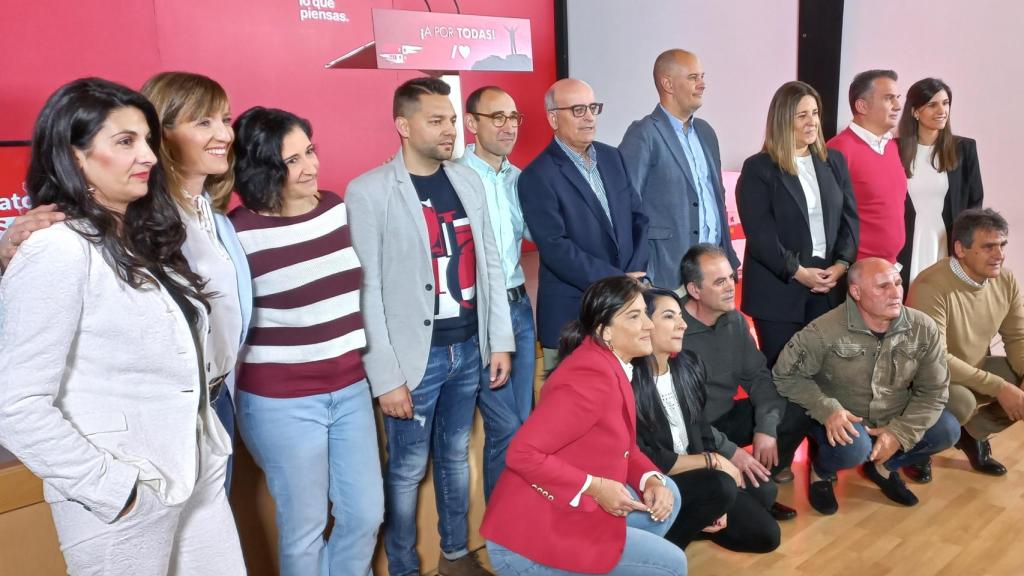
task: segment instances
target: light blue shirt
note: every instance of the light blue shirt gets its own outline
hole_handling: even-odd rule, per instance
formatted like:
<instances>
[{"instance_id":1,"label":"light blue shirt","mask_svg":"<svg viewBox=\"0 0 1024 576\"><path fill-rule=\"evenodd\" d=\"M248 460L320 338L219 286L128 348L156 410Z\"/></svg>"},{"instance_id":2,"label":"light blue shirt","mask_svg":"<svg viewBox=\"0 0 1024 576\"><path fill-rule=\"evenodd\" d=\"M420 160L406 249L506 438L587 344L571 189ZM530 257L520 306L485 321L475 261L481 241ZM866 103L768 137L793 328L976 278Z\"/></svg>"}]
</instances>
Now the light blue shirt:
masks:
<instances>
[{"instance_id":1,"label":"light blue shirt","mask_svg":"<svg viewBox=\"0 0 1024 576\"><path fill-rule=\"evenodd\" d=\"M480 177L484 186L491 225L500 256L507 289L522 286L525 282L525 276L520 264L522 241L524 237L529 238L517 193L517 181L521 170L504 159L498 171L475 154L475 144L469 144L458 162L473 169Z\"/></svg>"},{"instance_id":2,"label":"light blue shirt","mask_svg":"<svg viewBox=\"0 0 1024 576\"><path fill-rule=\"evenodd\" d=\"M561 148L568 156L581 174L586 179L608 218L609 222L613 224L610 214L610 210L605 189L603 183L597 164L597 158L596 149L592 145L587 148L587 159L568 146L556 137L555 140Z\"/></svg>"},{"instance_id":3,"label":"light blue shirt","mask_svg":"<svg viewBox=\"0 0 1024 576\"><path fill-rule=\"evenodd\" d=\"M712 182L708 163L698 136L696 130L691 126L688 130L684 130L684 123L670 113L662 107L674 130L683 149L697 188L699 200L699 241L719 245L721 238L721 226L717 201Z\"/></svg>"}]
</instances>

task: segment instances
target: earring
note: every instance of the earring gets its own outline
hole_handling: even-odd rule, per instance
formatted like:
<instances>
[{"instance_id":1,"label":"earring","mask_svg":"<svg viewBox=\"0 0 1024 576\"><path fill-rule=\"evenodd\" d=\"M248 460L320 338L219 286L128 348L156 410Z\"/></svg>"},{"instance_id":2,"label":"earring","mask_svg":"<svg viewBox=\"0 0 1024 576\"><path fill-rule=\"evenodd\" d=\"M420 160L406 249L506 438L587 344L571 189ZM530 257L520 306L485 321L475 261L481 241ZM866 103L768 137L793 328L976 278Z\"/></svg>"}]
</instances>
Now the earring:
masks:
<instances>
[{"instance_id":1,"label":"earring","mask_svg":"<svg viewBox=\"0 0 1024 576\"><path fill-rule=\"evenodd\" d=\"M95 193L96 192L96 188L92 185L87 185L87 189L86 187L87 192L91 193Z\"/></svg>"},{"instance_id":2,"label":"earring","mask_svg":"<svg viewBox=\"0 0 1024 576\"><path fill-rule=\"evenodd\" d=\"M614 348L610 340L604 340L603 342L608 349L614 352Z\"/></svg>"}]
</instances>

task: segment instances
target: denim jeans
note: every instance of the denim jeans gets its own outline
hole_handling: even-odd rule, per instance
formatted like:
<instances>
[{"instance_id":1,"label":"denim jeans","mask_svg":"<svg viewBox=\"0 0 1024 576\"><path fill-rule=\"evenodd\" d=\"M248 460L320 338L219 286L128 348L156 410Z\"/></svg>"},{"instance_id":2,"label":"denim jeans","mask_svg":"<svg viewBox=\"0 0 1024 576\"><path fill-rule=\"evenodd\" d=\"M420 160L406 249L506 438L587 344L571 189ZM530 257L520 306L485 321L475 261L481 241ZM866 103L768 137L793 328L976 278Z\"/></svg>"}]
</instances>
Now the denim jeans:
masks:
<instances>
[{"instance_id":1,"label":"denim jeans","mask_svg":"<svg viewBox=\"0 0 1024 576\"><path fill-rule=\"evenodd\" d=\"M211 405L225 429L233 447L235 435L235 410L232 397L226 385L222 386L218 396L211 401ZM233 453L228 457L225 481L225 490L227 495L230 496L230 491L232 478L233 460Z\"/></svg>"},{"instance_id":2,"label":"denim jeans","mask_svg":"<svg viewBox=\"0 0 1024 576\"><path fill-rule=\"evenodd\" d=\"M529 415L533 405L533 387L536 358L535 343L535 332L532 309L528 296L518 301L509 303L515 340L516 351L513 355L510 379L505 385L496 390L490 389L490 370L486 367L482 370L480 392L478 403L483 418L485 433L484 456L484 483L485 499L489 498L505 465L505 455L511 439Z\"/></svg>"},{"instance_id":3,"label":"denim jeans","mask_svg":"<svg viewBox=\"0 0 1024 576\"><path fill-rule=\"evenodd\" d=\"M607 575L632 576L642 574L676 576L687 576L687 558L681 549L664 538L680 512L681 500L679 490L673 481L669 480L668 486L674 493L674 508L669 518L663 522L654 522L647 513L638 511L628 514L625 546L619 562ZM578 574L541 565L494 542L486 541L490 562L499 576L572 576ZM566 550L566 554L585 554L585 550ZM636 492L627 486L632 496L637 497Z\"/></svg>"},{"instance_id":4,"label":"denim jeans","mask_svg":"<svg viewBox=\"0 0 1024 576\"><path fill-rule=\"evenodd\" d=\"M342 575L368 575L384 510L384 500L375 422L368 383L363 380L335 392L295 398L270 398L238 391L238 417L241 436L256 462L265 473L270 493L274 497L279 544L280 572L281 576ZM323 542L329 501L334 522L329 541Z\"/></svg>"},{"instance_id":5,"label":"denim jeans","mask_svg":"<svg viewBox=\"0 0 1024 576\"><path fill-rule=\"evenodd\" d=\"M480 383L481 362L478 337L474 336L464 342L453 345L431 347L423 380L411 392L414 415L410 420L384 416L388 458L386 466L385 485L387 503L384 542L389 564L389 575L400 576L420 573L416 549L417 537L416 517L419 485L425 475L429 455L433 457L434 488L439 521L441 550L453 558L468 553L468 533L469 475L468 456L469 440Z\"/></svg>"},{"instance_id":6,"label":"denim jeans","mask_svg":"<svg viewBox=\"0 0 1024 576\"><path fill-rule=\"evenodd\" d=\"M862 423L853 424L860 436L853 437L853 444L829 446L825 427L816 422L811 427L809 435L817 444L817 453L813 461L814 471L823 479L834 479L839 470L851 468L867 461L874 441ZM909 451L898 450L884 465L887 470L895 471L902 467L923 462L928 456L942 451L953 446L959 438L960 424L949 410L943 410L937 422L927 430L918 443Z\"/></svg>"}]
</instances>

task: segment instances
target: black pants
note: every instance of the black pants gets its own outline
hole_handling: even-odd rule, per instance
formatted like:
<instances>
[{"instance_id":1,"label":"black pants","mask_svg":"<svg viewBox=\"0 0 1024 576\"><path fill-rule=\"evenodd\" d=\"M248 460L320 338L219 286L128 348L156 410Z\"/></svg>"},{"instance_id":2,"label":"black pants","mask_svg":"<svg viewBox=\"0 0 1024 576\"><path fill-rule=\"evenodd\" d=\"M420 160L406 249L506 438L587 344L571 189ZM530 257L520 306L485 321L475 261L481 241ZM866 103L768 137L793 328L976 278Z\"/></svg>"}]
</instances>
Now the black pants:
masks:
<instances>
[{"instance_id":1,"label":"black pants","mask_svg":"<svg viewBox=\"0 0 1024 576\"><path fill-rule=\"evenodd\" d=\"M820 294L810 293L806 303L804 318L802 322L771 321L755 318L753 320L758 340L759 347L766 359L768 369L773 368L783 348L794 335L815 319L831 309L827 294Z\"/></svg>"},{"instance_id":2,"label":"black pants","mask_svg":"<svg viewBox=\"0 0 1024 576\"><path fill-rule=\"evenodd\" d=\"M777 488L773 482L764 483L758 488L739 489L730 475L716 470L698 469L671 476L679 488L682 500L680 514L666 535L667 539L684 549L695 539L708 539L727 549L739 552L765 553L776 549L780 542L780 530L778 524L768 511L777 494ZM727 514L727 528L713 534L702 533L702 529L712 524L723 514Z\"/></svg>"},{"instance_id":3,"label":"black pants","mask_svg":"<svg viewBox=\"0 0 1024 576\"><path fill-rule=\"evenodd\" d=\"M783 417L776 430L779 458L779 463L773 473L780 469L791 465L795 452L808 433L809 428L813 421L800 406L787 401ZM735 401L729 412L712 422L712 426L727 436L729 440L741 447L752 444L755 424L754 417L754 408L749 398Z\"/></svg>"}]
</instances>

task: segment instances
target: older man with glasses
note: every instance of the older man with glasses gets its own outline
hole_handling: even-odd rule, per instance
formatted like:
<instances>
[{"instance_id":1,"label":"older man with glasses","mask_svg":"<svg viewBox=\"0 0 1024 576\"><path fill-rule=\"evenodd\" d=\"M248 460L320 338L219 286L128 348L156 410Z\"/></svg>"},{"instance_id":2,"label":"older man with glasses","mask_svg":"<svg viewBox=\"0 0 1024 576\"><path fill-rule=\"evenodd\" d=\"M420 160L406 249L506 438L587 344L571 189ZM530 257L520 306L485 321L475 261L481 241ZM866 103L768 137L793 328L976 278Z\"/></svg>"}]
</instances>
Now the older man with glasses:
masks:
<instances>
[{"instance_id":1,"label":"older man with glasses","mask_svg":"<svg viewBox=\"0 0 1024 576\"><path fill-rule=\"evenodd\" d=\"M540 341L544 350L544 370L551 371L556 363L559 334L563 326L577 316L583 292L594 281L610 276L626 274L645 279L649 253L646 216L642 212L640 199L628 178L618 149L595 140L597 117L603 110L603 104L595 101L593 89L585 82L572 78L556 81L544 96L547 120L554 133L553 141L523 170L518 183L518 193L526 223L539 250L541 262L539 280L537 317Z\"/></svg>"}]
</instances>

